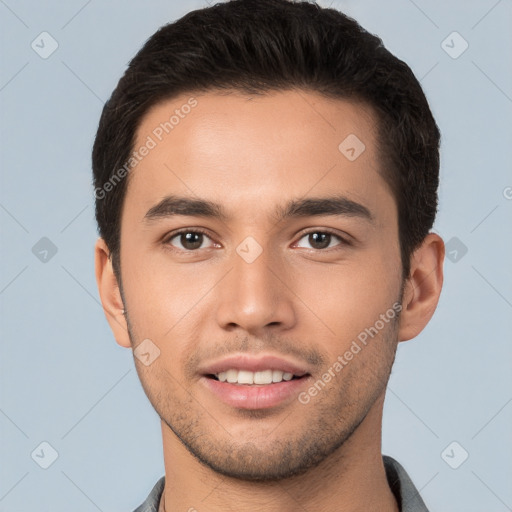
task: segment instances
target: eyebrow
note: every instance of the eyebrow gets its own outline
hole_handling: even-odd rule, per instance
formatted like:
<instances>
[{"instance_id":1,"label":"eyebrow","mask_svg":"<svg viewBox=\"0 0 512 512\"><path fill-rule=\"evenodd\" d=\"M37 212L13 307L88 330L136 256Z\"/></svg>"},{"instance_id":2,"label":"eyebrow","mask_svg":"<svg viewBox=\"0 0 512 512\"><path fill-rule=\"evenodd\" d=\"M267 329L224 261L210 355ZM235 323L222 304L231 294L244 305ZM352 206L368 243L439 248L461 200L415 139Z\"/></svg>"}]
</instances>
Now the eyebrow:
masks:
<instances>
[{"instance_id":1,"label":"eyebrow","mask_svg":"<svg viewBox=\"0 0 512 512\"><path fill-rule=\"evenodd\" d=\"M274 212L273 218L278 222L286 219L319 216L341 216L356 217L373 222L374 216L367 207L344 196L338 196L303 198L290 200L286 205L277 207ZM144 218L145 223L175 216L191 216L218 219L226 223L229 218L222 205L208 200L173 195L169 195L148 210Z\"/></svg>"}]
</instances>

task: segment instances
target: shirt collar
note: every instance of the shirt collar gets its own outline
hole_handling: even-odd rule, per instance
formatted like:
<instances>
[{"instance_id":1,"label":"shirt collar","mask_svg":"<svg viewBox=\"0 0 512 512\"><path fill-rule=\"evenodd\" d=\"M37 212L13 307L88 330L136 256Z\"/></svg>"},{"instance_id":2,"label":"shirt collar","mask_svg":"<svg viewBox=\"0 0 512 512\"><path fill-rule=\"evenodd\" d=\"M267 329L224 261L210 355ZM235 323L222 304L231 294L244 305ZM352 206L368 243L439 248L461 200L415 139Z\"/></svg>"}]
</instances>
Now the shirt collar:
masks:
<instances>
[{"instance_id":1,"label":"shirt collar","mask_svg":"<svg viewBox=\"0 0 512 512\"><path fill-rule=\"evenodd\" d=\"M399 505L400 512L429 512L419 493L404 468L396 460L389 456L384 455L383 460L389 485ZM159 505L165 484L165 474L156 483L145 501L133 512L158 512Z\"/></svg>"}]
</instances>

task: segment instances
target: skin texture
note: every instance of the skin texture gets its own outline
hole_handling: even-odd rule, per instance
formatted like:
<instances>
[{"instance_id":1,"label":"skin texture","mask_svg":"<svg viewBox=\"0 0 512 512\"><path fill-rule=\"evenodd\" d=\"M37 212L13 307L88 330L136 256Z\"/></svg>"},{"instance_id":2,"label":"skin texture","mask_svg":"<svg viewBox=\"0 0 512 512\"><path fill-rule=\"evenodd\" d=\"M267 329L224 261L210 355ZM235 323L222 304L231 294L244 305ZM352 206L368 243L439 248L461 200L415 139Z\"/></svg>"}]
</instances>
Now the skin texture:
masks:
<instances>
[{"instance_id":1,"label":"skin texture","mask_svg":"<svg viewBox=\"0 0 512 512\"><path fill-rule=\"evenodd\" d=\"M381 427L384 396L398 342L415 337L428 323L436 307L442 285L443 242L437 234L429 234L411 259L411 278L402 283L396 203L381 175L375 140L375 119L370 108L359 103L328 99L309 91L282 91L251 97L234 91L229 94L210 93L180 96L155 106L140 123L135 148L141 147L156 128L193 96L198 105L153 147L130 174L121 220L121 295L103 239L96 243L96 275L102 303L118 345L132 349L148 338L161 352L149 366L134 358L143 388L161 419L166 477L165 510L238 510L295 511L299 503L307 510L399 510L387 484L381 457ZM245 410L224 404L203 385L199 368L220 357L233 354L275 354L305 367L310 375L300 391L307 390L346 352L360 333L371 326L400 299L403 285L402 314L386 324L306 405L293 396L277 406L266 410ZM367 207L373 220L348 215L294 218L277 221L273 210L292 199L327 197L340 194ZM169 194L220 202L229 218L225 220L192 216L178 216L144 220L147 211ZM337 147L351 133L365 143L365 151L352 162ZM263 251L252 263L243 260L236 248L248 237L255 239ZM173 232L183 228L206 230L195 246ZM322 247L310 234L332 232Z\"/></svg>"}]
</instances>

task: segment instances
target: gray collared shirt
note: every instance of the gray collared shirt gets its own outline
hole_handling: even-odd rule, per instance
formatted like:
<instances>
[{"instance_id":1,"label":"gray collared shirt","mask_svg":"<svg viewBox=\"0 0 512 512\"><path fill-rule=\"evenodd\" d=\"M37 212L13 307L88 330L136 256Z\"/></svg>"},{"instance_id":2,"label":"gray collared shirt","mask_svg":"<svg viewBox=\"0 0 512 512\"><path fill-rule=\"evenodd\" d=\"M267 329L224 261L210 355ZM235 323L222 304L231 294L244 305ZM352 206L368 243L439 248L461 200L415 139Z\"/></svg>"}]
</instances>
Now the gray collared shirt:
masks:
<instances>
[{"instance_id":1,"label":"gray collared shirt","mask_svg":"<svg viewBox=\"0 0 512 512\"><path fill-rule=\"evenodd\" d=\"M400 512L429 512L419 493L404 468L395 460L384 454L383 459L389 485L400 507ZM165 482L165 476L162 476L157 482L144 502L133 512L158 512L160 500L163 493Z\"/></svg>"}]
</instances>

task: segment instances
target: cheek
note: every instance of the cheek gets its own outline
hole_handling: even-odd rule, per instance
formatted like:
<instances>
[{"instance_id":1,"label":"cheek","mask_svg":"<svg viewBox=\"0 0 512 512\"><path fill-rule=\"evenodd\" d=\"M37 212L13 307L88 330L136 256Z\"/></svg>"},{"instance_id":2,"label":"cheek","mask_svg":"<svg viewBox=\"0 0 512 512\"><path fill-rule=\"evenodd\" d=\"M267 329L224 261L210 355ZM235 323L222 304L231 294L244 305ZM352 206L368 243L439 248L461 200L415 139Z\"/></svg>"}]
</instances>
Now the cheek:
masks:
<instances>
[{"instance_id":1,"label":"cheek","mask_svg":"<svg viewBox=\"0 0 512 512\"><path fill-rule=\"evenodd\" d=\"M303 319L313 333L315 324L320 332L325 333L326 337L332 340L332 347L338 350L355 338L361 331L375 324L378 319L390 309L399 297L401 278L401 270L394 260L398 256L376 252L365 254L348 262L330 267L322 266L294 269L295 275L291 286L297 296L301 299L297 304L302 309L301 301L306 305Z\"/></svg>"},{"instance_id":2,"label":"cheek","mask_svg":"<svg viewBox=\"0 0 512 512\"><path fill-rule=\"evenodd\" d=\"M198 316L204 317L204 306L208 301L208 297L215 285L222 275L222 269L214 270L212 266L202 263L177 264L171 262L164 251L145 252L132 247L132 253L127 243L126 253L131 255L123 263L123 287L133 333L138 341L148 337L158 343L163 352L171 339L174 350L180 350L180 342L194 337L194 331L200 323Z\"/></svg>"}]
</instances>

